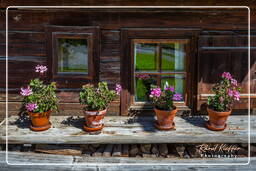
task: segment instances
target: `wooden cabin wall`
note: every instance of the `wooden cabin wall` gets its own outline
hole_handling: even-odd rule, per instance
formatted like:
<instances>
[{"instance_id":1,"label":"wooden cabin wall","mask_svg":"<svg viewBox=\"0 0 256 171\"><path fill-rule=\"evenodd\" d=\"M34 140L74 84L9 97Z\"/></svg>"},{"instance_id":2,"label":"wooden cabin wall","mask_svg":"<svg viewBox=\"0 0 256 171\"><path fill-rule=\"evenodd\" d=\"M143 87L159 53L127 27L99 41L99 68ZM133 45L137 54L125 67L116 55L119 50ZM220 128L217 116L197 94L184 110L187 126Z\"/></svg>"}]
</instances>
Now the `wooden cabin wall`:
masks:
<instances>
[{"instance_id":1,"label":"wooden cabin wall","mask_svg":"<svg viewBox=\"0 0 256 171\"><path fill-rule=\"evenodd\" d=\"M238 79L245 91L248 83L247 66L248 61L247 42L247 17L248 11L245 9L173 9L143 10L139 9L119 10L115 9L105 10L101 9L97 10L79 9L74 10L70 9L55 9L45 10L9 9L8 15L9 31L8 37L9 43L8 49L9 53L8 71L9 77L9 114L17 114L19 110L21 98L18 93L20 87L27 84L31 78L35 76L33 70L34 66L38 64L46 64L46 38L44 30L46 25L79 26L99 26L101 30L100 55L100 80L108 82L113 89L115 82L120 82L120 57L122 52L120 48L121 39L120 34L122 28L137 28L141 27L156 28L170 27L179 28L198 28L202 30L198 39L198 110L205 99L205 95L210 94L210 88L220 73L224 71L231 71ZM5 116L5 28L5 11L1 10L0 23L0 71L1 75L0 86L0 116ZM78 103L78 92L65 92L63 91L57 94L61 98L60 105L60 115L72 115L81 114L81 107ZM251 63L251 93L256 93L255 85L256 41L256 25L255 27L256 18L253 14L252 18ZM119 115L120 108L119 101L114 101L110 109L110 114ZM245 103L240 103L238 108L246 108ZM252 107L255 107L255 100L252 99ZM242 101L246 102L246 99Z\"/></svg>"}]
</instances>

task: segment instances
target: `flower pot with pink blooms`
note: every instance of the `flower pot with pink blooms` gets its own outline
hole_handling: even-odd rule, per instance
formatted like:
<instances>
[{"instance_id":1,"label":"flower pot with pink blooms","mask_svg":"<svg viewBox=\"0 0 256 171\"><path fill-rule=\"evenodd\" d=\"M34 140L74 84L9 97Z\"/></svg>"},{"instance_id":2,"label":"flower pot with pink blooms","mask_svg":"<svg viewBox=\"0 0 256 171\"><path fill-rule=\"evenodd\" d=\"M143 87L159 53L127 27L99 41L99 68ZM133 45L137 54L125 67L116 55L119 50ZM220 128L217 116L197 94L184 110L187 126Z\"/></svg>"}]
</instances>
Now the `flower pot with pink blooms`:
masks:
<instances>
[{"instance_id":1,"label":"flower pot with pink blooms","mask_svg":"<svg viewBox=\"0 0 256 171\"><path fill-rule=\"evenodd\" d=\"M85 122L84 123L83 127L85 131L90 132L99 131L104 127L104 123L103 119L107 112L107 109L109 105L120 93L122 89L120 84L116 84L116 89L114 90L109 90L108 86L106 82L99 82L97 87L96 87L91 84L84 85L82 88L79 99L81 104L84 105Z\"/></svg>"},{"instance_id":2,"label":"flower pot with pink blooms","mask_svg":"<svg viewBox=\"0 0 256 171\"><path fill-rule=\"evenodd\" d=\"M29 115L31 122L30 129L34 131L44 131L50 128L51 124L49 120L51 112L51 111L56 110L57 110L57 103L58 99L57 99L55 91L56 91L56 86L55 82L52 82L52 83L48 85L44 84L43 80L41 79L45 76L44 75L47 70L47 66L37 65L35 71L39 73L39 78L32 79L29 84L26 88L21 88L21 92L20 93L23 97L23 107Z\"/></svg>"},{"instance_id":3,"label":"flower pot with pink blooms","mask_svg":"<svg viewBox=\"0 0 256 171\"><path fill-rule=\"evenodd\" d=\"M178 93L175 92L174 87L166 85L164 89L162 89L158 87L152 89L151 92L150 97L155 107L154 110L156 114L157 121L155 121L155 127L160 130L169 130L175 128L174 118L175 118L177 112L177 108L174 104L174 101L178 101L182 100L182 95Z\"/></svg>"},{"instance_id":4,"label":"flower pot with pink blooms","mask_svg":"<svg viewBox=\"0 0 256 171\"><path fill-rule=\"evenodd\" d=\"M239 101L240 97L240 87L238 87L238 85L237 80L233 78L231 74L229 72L224 72L221 76L221 78L220 82L213 86L212 91L214 92L214 96L212 96L208 97L208 108L207 108L209 119L205 124L208 129L215 131L220 131L224 130L227 126L226 122L232 110L232 106L233 102L238 101Z\"/></svg>"}]
</instances>

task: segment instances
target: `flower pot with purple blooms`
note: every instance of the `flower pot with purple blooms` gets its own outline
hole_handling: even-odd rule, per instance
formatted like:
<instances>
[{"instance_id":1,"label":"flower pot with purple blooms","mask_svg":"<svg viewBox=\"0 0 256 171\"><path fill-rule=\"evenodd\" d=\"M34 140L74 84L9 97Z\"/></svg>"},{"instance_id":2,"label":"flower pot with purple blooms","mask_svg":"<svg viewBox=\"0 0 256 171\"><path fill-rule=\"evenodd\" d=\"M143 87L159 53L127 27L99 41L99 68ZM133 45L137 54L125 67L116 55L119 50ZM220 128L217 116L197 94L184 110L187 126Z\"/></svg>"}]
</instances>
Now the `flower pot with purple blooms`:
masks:
<instances>
[{"instance_id":1,"label":"flower pot with purple blooms","mask_svg":"<svg viewBox=\"0 0 256 171\"><path fill-rule=\"evenodd\" d=\"M214 91L214 96L208 97L208 105L209 105L207 109L209 117L209 119L205 124L208 129L215 131L220 131L224 130L227 126L226 122L232 110L232 106L233 102L238 101L239 101L240 97L240 87L238 87L237 79L236 81L229 72L224 72L221 76L220 82L215 85L212 89L213 93Z\"/></svg>"},{"instance_id":2,"label":"flower pot with purple blooms","mask_svg":"<svg viewBox=\"0 0 256 171\"><path fill-rule=\"evenodd\" d=\"M84 105L85 122L84 123L83 127L85 131L90 132L97 131L101 130L104 126L104 122L103 119L107 112L107 109L109 105L120 93L122 89L121 85L120 84L116 84L116 89L114 90L109 90L106 82L99 82L97 87L92 86L94 85L88 84L83 86L79 99L81 104Z\"/></svg>"},{"instance_id":3,"label":"flower pot with purple blooms","mask_svg":"<svg viewBox=\"0 0 256 171\"><path fill-rule=\"evenodd\" d=\"M58 100L56 96L55 89L56 91L56 86L55 82L53 82L49 85L45 85L42 80L46 71L47 71L47 66L37 65L35 69L35 72L39 73L39 78L33 79L30 81L29 85L25 88L21 88L21 92L20 93L23 97L23 106L29 115L31 122L30 129L34 131L43 131L48 129L52 126L49 120L51 111L53 110L57 110L57 102Z\"/></svg>"},{"instance_id":4,"label":"flower pot with purple blooms","mask_svg":"<svg viewBox=\"0 0 256 171\"><path fill-rule=\"evenodd\" d=\"M150 97L155 107L154 110L155 111L157 120L155 122L155 127L161 130L169 130L175 128L174 118L175 118L177 111L176 105L175 107L173 103L173 102L182 100L182 95L175 92L174 87L166 85L164 89L162 89L158 87L152 89L151 92Z\"/></svg>"}]
</instances>

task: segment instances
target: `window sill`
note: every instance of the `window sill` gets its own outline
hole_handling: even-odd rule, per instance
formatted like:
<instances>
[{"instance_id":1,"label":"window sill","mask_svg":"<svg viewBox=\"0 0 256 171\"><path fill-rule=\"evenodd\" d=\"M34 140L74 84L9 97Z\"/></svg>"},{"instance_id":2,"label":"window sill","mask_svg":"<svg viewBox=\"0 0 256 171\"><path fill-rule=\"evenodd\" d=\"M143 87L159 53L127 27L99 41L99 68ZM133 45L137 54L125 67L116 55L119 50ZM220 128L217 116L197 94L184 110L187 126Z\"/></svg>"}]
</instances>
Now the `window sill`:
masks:
<instances>
[{"instance_id":1,"label":"window sill","mask_svg":"<svg viewBox=\"0 0 256 171\"><path fill-rule=\"evenodd\" d=\"M105 126L100 134L96 135L90 135L82 130L82 126L84 119L81 117L74 116L71 120L67 120L69 116L52 116L51 118L52 128L43 132L34 132L29 129L29 121L18 125L14 123L16 122L18 117L16 116L12 116L8 118L9 122L8 131L9 136L8 137L9 144L24 144L28 143L33 144L91 144L95 143L100 144L114 144L141 143L219 143L248 143L248 116L233 116L235 115L229 117L226 130L218 132L210 131L204 127L204 123L207 118L206 116L191 117L175 117L176 130L167 131L160 131L154 128L153 124L154 122L154 117L134 117L112 116L106 116L104 120L105 122ZM0 143L6 143L6 128L4 123L0 127ZM251 142L256 144L256 131L254 127L251 131ZM256 116L251 116L251 125L256 125Z\"/></svg>"}]
</instances>

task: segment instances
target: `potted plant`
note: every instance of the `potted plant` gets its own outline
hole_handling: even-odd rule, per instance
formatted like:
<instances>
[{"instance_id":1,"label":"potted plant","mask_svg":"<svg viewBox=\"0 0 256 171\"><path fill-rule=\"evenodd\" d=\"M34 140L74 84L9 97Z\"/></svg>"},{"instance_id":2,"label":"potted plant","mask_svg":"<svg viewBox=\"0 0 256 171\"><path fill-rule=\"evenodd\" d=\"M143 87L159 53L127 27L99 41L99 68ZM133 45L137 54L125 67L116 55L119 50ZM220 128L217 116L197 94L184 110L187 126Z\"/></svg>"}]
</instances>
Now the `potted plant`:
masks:
<instances>
[{"instance_id":1,"label":"potted plant","mask_svg":"<svg viewBox=\"0 0 256 171\"><path fill-rule=\"evenodd\" d=\"M56 86L55 82L52 82L52 83L48 85L44 84L43 80L42 80L46 71L47 71L47 67L42 65L38 65L35 67L35 71L39 73L39 78L32 79L27 87L23 88L22 86L20 94L24 97L23 98L22 104L25 109L29 115L31 122L31 127L30 125L31 130L36 131L43 131L48 129L52 126L49 120L51 112L51 111L56 110L57 110L57 99L55 91L56 90Z\"/></svg>"},{"instance_id":2,"label":"potted plant","mask_svg":"<svg viewBox=\"0 0 256 171\"><path fill-rule=\"evenodd\" d=\"M161 88L157 87L152 89L151 91L150 98L151 98L154 105L154 110L156 114L157 120L157 122L155 122L155 127L161 130L167 130L171 129L175 127L174 118L177 112L177 109L175 105L174 107L173 101L178 101L182 99L182 95L178 93L175 92L174 87L170 86L167 85L163 90Z\"/></svg>"},{"instance_id":3,"label":"potted plant","mask_svg":"<svg viewBox=\"0 0 256 171\"><path fill-rule=\"evenodd\" d=\"M106 82L99 82L97 87L96 87L91 84L84 85L82 88L79 99L81 104L84 105L85 122L83 127L85 131L91 132L93 131L97 131L102 129L104 125L103 119L107 111L107 109L110 103L115 99L118 94L119 96L122 89L120 84L116 84L116 88L114 92L114 90L109 90Z\"/></svg>"},{"instance_id":4,"label":"potted plant","mask_svg":"<svg viewBox=\"0 0 256 171\"><path fill-rule=\"evenodd\" d=\"M208 97L208 105L207 112L208 110L209 119L206 123L206 127L211 130L218 131L224 130L227 126L226 121L232 110L232 105L234 101L239 101L240 97L240 87L238 87L237 80L235 80L229 72L225 72L221 75L221 79L220 82L215 85L212 89L215 95L213 96Z\"/></svg>"}]
</instances>

